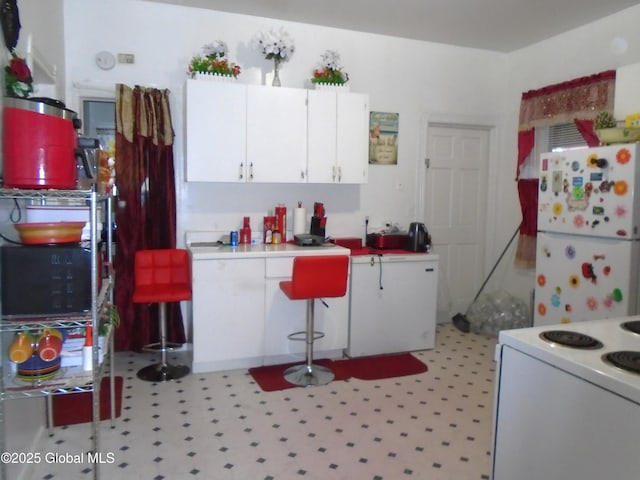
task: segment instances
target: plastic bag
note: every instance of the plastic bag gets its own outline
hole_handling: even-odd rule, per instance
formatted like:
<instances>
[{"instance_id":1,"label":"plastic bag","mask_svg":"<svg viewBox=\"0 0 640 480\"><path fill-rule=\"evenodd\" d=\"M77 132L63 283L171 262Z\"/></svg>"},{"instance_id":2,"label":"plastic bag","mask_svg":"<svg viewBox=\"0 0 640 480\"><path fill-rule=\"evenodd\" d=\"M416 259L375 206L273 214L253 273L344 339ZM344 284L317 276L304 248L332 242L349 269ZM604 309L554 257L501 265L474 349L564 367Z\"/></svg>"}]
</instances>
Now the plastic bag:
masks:
<instances>
[{"instance_id":1,"label":"plastic bag","mask_svg":"<svg viewBox=\"0 0 640 480\"><path fill-rule=\"evenodd\" d=\"M523 328L531 326L529 307L522 299L518 298L503 290L487 293L479 297L473 304L466 315L469 322L470 331L474 333L497 335L500 330Z\"/></svg>"}]
</instances>

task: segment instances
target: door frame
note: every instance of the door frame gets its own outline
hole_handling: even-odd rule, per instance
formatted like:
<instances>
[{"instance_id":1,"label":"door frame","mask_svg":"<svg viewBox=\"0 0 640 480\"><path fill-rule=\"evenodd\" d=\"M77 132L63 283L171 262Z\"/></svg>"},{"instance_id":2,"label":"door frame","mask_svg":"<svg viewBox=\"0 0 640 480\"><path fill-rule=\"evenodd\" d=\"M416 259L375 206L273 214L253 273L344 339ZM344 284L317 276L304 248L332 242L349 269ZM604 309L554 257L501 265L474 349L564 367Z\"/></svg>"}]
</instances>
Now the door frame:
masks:
<instances>
[{"instance_id":1,"label":"door frame","mask_svg":"<svg viewBox=\"0 0 640 480\"><path fill-rule=\"evenodd\" d=\"M417 174L419 184L417 190L416 204L418 208L418 218L425 220L424 201L425 190L426 160L428 156L428 138L430 126L463 129L478 129L487 131L489 135L487 185L486 225L483 242L484 242L483 279L489 270L493 258L497 258L499 245L493 240L499 237L497 230L497 206L505 202L507 193L498 188L499 183L498 156L499 152L498 141L503 128L497 116L468 116L452 114L424 112L421 120L420 157Z\"/></svg>"}]
</instances>

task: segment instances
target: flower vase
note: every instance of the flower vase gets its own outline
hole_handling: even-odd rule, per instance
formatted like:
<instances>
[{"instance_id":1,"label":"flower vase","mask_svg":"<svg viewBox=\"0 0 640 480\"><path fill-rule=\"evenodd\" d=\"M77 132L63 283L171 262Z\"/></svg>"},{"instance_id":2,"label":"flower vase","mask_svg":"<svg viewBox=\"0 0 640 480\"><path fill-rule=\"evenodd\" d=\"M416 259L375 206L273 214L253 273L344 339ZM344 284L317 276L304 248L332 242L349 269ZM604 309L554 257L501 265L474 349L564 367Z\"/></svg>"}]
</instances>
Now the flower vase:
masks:
<instances>
[{"instance_id":1,"label":"flower vase","mask_svg":"<svg viewBox=\"0 0 640 480\"><path fill-rule=\"evenodd\" d=\"M272 83L272 86L276 87L280 87L281 86L281 82L279 76L279 67L281 60L281 59L277 56L273 58L274 62L274 75Z\"/></svg>"}]
</instances>

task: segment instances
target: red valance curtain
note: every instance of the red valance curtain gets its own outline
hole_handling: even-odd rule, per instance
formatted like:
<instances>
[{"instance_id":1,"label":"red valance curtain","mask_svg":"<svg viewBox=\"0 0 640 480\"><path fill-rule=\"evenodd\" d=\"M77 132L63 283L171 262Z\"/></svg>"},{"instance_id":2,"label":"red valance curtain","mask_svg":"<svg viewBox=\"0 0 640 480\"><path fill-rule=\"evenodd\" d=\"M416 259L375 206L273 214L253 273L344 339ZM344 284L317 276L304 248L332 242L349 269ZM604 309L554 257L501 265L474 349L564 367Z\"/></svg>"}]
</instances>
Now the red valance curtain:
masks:
<instances>
[{"instance_id":1,"label":"red valance curtain","mask_svg":"<svg viewBox=\"0 0 640 480\"><path fill-rule=\"evenodd\" d=\"M579 78L523 93L521 102L518 135L518 150L516 172L516 177L523 216L523 225L528 225L526 229L521 228L519 241L514 263L519 266L531 267L535 266L535 243L537 224L537 213L531 213L531 205L537 204L537 179L535 190L532 182L527 182L519 179L520 168L533 151L535 140L535 128L563 123L574 122L579 131L589 146L597 146L599 142L593 128L595 116L602 111L613 113L616 71L610 70L589 76Z\"/></svg>"},{"instance_id":2,"label":"red valance curtain","mask_svg":"<svg viewBox=\"0 0 640 480\"><path fill-rule=\"evenodd\" d=\"M173 153L174 134L169 103L169 91L140 87L133 88L119 84L116 93L116 144L118 191L118 204L116 210L117 233L115 300L121 319L120 327L116 330L115 345L118 350L140 350L145 345L156 341L158 337L157 305L132 304L134 281L133 269L135 253L139 249L176 248L176 198ZM184 343L185 336L179 303L168 304L167 313L168 341Z\"/></svg>"}]
</instances>

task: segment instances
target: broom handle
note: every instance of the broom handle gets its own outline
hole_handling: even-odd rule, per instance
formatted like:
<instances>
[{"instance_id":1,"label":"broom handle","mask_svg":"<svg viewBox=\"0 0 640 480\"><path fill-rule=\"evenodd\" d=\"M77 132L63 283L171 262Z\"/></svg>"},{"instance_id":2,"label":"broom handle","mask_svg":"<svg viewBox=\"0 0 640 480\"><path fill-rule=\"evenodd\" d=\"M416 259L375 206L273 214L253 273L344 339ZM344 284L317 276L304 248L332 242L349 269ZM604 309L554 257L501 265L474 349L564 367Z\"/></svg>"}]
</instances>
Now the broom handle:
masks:
<instances>
[{"instance_id":1,"label":"broom handle","mask_svg":"<svg viewBox=\"0 0 640 480\"><path fill-rule=\"evenodd\" d=\"M493 267L489 274L485 279L482 285L478 291L472 303L475 303L478 298L489 280L499 264L515 238L520 230L521 223L516 229L508 243L502 252L498 259L493 266Z\"/></svg>"}]
</instances>

